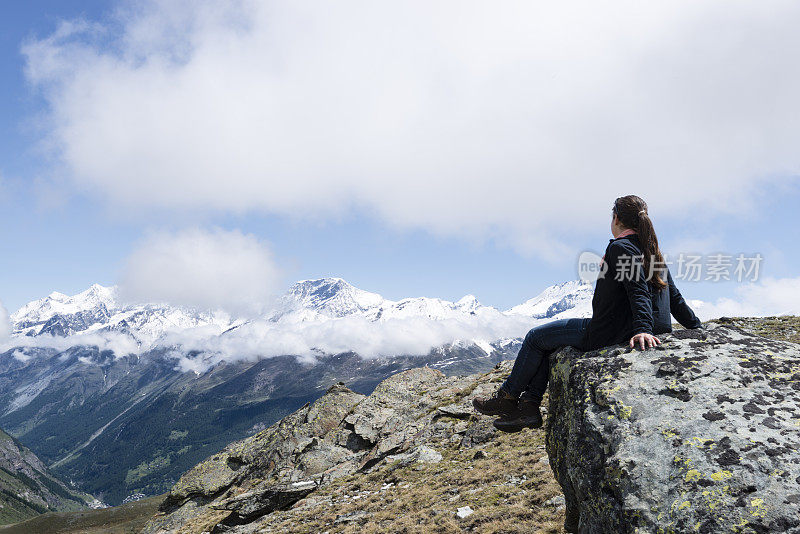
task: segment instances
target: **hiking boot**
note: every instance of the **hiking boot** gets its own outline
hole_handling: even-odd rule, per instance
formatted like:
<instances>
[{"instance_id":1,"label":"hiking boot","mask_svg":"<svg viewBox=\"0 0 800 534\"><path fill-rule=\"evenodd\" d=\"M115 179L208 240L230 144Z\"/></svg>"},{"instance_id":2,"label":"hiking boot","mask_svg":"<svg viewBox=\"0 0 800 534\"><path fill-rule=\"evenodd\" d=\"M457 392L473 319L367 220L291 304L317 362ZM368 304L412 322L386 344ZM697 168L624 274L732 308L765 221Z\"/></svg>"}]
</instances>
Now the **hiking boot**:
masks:
<instances>
[{"instance_id":1,"label":"hiking boot","mask_svg":"<svg viewBox=\"0 0 800 534\"><path fill-rule=\"evenodd\" d=\"M518 400L500 387L493 396L487 399L473 399L472 403L474 408L480 413L487 415L502 415L510 413L516 410L517 406Z\"/></svg>"},{"instance_id":2,"label":"hiking boot","mask_svg":"<svg viewBox=\"0 0 800 534\"><path fill-rule=\"evenodd\" d=\"M523 399L518 402L517 409L494 421L493 424L497 429L506 432L518 432L525 428L539 428L544 424L540 410L540 402L536 400Z\"/></svg>"}]
</instances>

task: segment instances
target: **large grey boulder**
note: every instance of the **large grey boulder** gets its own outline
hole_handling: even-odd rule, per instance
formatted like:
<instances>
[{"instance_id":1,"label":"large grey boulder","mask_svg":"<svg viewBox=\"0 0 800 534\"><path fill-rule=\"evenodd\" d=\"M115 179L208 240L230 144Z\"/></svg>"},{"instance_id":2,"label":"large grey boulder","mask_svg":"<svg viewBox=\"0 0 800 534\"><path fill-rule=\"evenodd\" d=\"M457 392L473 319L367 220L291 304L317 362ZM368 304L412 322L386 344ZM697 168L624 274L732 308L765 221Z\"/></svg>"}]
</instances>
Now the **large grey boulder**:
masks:
<instances>
[{"instance_id":1,"label":"large grey boulder","mask_svg":"<svg viewBox=\"0 0 800 534\"><path fill-rule=\"evenodd\" d=\"M589 533L667 532L800 532L800 345L759 337L729 325L709 323L705 330L680 330L662 337L662 345L644 352L619 346L583 353L569 347L552 355L547 443L551 466L564 491L568 517L578 521L578 531Z\"/></svg>"}]
</instances>

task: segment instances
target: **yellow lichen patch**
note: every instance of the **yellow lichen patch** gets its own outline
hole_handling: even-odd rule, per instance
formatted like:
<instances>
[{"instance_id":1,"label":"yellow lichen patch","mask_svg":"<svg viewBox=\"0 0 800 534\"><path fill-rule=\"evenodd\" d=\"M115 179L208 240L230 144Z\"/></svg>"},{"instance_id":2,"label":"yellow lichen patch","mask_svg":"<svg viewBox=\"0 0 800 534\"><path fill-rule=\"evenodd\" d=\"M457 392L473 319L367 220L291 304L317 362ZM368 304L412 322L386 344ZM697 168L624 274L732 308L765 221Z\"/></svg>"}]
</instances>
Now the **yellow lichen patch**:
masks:
<instances>
[{"instance_id":1,"label":"yellow lichen patch","mask_svg":"<svg viewBox=\"0 0 800 534\"><path fill-rule=\"evenodd\" d=\"M688 468L688 466L692 463L692 459L688 458L683 458L679 456L675 455L673 459L673 463L678 464L682 464Z\"/></svg>"},{"instance_id":2,"label":"yellow lichen patch","mask_svg":"<svg viewBox=\"0 0 800 534\"><path fill-rule=\"evenodd\" d=\"M750 512L752 516L759 517L765 517L767 511L767 507L764 500L760 498L756 498L751 500L750 505L753 508Z\"/></svg>"},{"instance_id":3,"label":"yellow lichen patch","mask_svg":"<svg viewBox=\"0 0 800 534\"><path fill-rule=\"evenodd\" d=\"M788 379L792 377L794 373L788 372L776 372L772 373L767 373L767 377L771 379L778 380L784 380Z\"/></svg>"},{"instance_id":4,"label":"yellow lichen patch","mask_svg":"<svg viewBox=\"0 0 800 534\"><path fill-rule=\"evenodd\" d=\"M609 479L618 479L622 478L623 474L622 470L618 468L610 467L606 467L605 471Z\"/></svg>"},{"instance_id":5,"label":"yellow lichen patch","mask_svg":"<svg viewBox=\"0 0 800 534\"><path fill-rule=\"evenodd\" d=\"M691 505L690 501L686 499L686 493L684 492L674 501L673 501L670 507L670 515L674 514L678 511L680 511L690 507Z\"/></svg>"},{"instance_id":6,"label":"yellow lichen patch","mask_svg":"<svg viewBox=\"0 0 800 534\"><path fill-rule=\"evenodd\" d=\"M614 387L602 387L597 389L598 393L600 394L603 400L609 401L612 395L619 391L622 386L618 385Z\"/></svg>"},{"instance_id":7,"label":"yellow lichen patch","mask_svg":"<svg viewBox=\"0 0 800 534\"><path fill-rule=\"evenodd\" d=\"M630 419L632 412L632 407L619 403L617 407L618 415L620 419Z\"/></svg>"},{"instance_id":8,"label":"yellow lichen patch","mask_svg":"<svg viewBox=\"0 0 800 534\"><path fill-rule=\"evenodd\" d=\"M725 490L713 489L709 490L704 490L702 493L703 500L705 505L708 509L713 511L715 509L723 503L723 499L725 496Z\"/></svg>"},{"instance_id":9,"label":"yellow lichen patch","mask_svg":"<svg viewBox=\"0 0 800 534\"><path fill-rule=\"evenodd\" d=\"M698 470L694 469L690 469L685 475L684 479L686 482L690 482L698 480L703 477L702 476L701 474Z\"/></svg>"},{"instance_id":10,"label":"yellow lichen patch","mask_svg":"<svg viewBox=\"0 0 800 534\"><path fill-rule=\"evenodd\" d=\"M742 529L748 525L748 520L743 518L738 522L732 525L732 531L735 532L739 532L741 528Z\"/></svg>"},{"instance_id":11,"label":"yellow lichen patch","mask_svg":"<svg viewBox=\"0 0 800 534\"><path fill-rule=\"evenodd\" d=\"M693 437L687 442L692 446L701 449L705 448L709 450L713 448L714 445L713 440L707 438Z\"/></svg>"},{"instance_id":12,"label":"yellow lichen patch","mask_svg":"<svg viewBox=\"0 0 800 534\"><path fill-rule=\"evenodd\" d=\"M662 436L667 440L669 440L673 438L678 437L677 429L671 428L665 428L661 430L661 432Z\"/></svg>"},{"instance_id":13,"label":"yellow lichen patch","mask_svg":"<svg viewBox=\"0 0 800 534\"><path fill-rule=\"evenodd\" d=\"M732 473L730 471L726 470L721 470L710 475L710 478L715 481L721 481L732 477Z\"/></svg>"}]
</instances>

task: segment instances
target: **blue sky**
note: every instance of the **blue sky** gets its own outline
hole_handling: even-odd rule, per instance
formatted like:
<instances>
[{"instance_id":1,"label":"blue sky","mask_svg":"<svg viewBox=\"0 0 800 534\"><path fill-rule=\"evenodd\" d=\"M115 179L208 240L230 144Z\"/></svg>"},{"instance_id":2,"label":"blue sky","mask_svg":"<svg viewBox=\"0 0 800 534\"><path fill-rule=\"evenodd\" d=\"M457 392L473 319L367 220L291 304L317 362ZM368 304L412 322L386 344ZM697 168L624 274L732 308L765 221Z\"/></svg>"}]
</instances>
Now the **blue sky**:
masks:
<instances>
[{"instance_id":1,"label":"blue sky","mask_svg":"<svg viewBox=\"0 0 800 534\"><path fill-rule=\"evenodd\" d=\"M602 253L609 238L610 206L617 195L636 193L647 199L665 252L762 253L762 278L778 280L744 289L737 283L680 283L686 296L710 302L728 298L762 314L790 311L800 258L795 246L800 188L796 147L800 138L794 94L793 51L776 58L772 45L784 50L792 32L777 14L754 21L745 8L728 15L715 46L704 58L715 68L703 84L694 79L705 63L647 28L666 29L703 49L707 42L698 28L714 23L713 16L682 3L606 23L641 46L641 55L621 50L602 25L561 12L543 13L566 27L583 27L580 38L532 32L541 15L519 3L517 13L487 15L469 6L459 24L448 25L447 13L415 4L406 15L360 4L304 10L284 6L266 10L235 2L225 9L207 3L139 4L52 1L10 4L0 22L0 136L0 299L10 311L53 290L74 294L94 283L117 284L131 257L153 234L177 236L187 228L247 233L269 250L280 276L274 291L297 279L336 276L390 298L425 295L455 300L470 292L485 304L506 308L530 298L549 285L576 277L576 256L585 249ZM672 69L669 92L653 72ZM772 28L778 45L759 40L764 27ZM732 66L745 47L756 52ZM786 21L798 13L782 4Z\"/></svg>"}]
</instances>

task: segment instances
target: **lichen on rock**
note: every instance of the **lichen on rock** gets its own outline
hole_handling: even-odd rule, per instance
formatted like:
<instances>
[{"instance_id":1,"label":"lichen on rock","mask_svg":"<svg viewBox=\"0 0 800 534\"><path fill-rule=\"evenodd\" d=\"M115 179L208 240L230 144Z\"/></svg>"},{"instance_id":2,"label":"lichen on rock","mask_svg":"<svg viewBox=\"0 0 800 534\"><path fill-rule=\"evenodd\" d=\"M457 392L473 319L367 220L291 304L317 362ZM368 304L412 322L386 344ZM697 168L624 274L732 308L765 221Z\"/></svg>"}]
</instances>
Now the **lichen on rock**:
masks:
<instances>
[{"instance_id":1,"label":"lichen on rock","mask_svg":"<svg viewBox=\"0 0 800 534\"><path fill-rule=\"evenodd\" d=\"M729 324L709 323L705 329L679 330L663 336L661 345L643 352L619 346L583 353L569 347L552 355L547 443L551 466L564 491L568 517L579 521L578 531L590 533L627 532L800 532L800 345L756 336Z\"/></svg>"}]
</instances>

